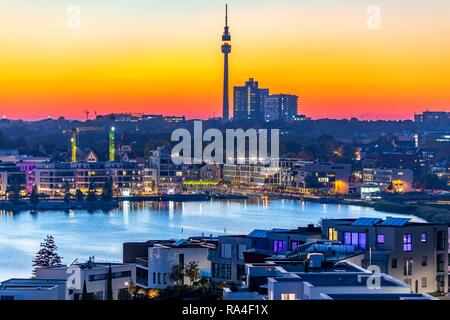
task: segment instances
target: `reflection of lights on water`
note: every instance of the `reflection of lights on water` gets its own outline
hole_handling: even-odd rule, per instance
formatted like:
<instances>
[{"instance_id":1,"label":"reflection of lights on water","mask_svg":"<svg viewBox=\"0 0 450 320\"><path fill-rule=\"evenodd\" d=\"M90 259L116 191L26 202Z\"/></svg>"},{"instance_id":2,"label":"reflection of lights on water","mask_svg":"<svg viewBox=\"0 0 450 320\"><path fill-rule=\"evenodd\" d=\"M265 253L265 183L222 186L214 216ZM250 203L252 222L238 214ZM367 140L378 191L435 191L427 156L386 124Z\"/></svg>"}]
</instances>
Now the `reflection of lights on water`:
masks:
<instances>
[{"instance_id":1,"label":"reflection of lights on water","mask_svg":"<svg viewBox=\"0 0 450 320\"><path fill-rule=\"evenodd\" d=\"M169 218L172 219L173 219L174 212L174 208L175 206L173 201L170 201L169 204Z\"/></svg>"},{"instance_id":2,"label":"reflection of lights on water","mask_svg":"<svg viewBox=\"0 0 450 320\"><path fill-rule=\"evenodd\" d=\"M69 210L68 217L71 218L75 218L75 211L73 210Z\"/></svg>"},{"instance_id":3,"label":"reflection of lights on water","mask_svg":"<svg viewBox=\"0 0 450 320\"><path fill-rule=\"evenodd\" d=\"M123 220L124 224L128 225L129 224L129 220L130 202L128 201L124 201L123 204Z\"/></svg>"},{"instance_id":4,"label":"reflection of lights on water","mask_svg":"<svg viewBox=\"0 0 450 320\"><path fill-rule=\"evenodd\" d=\"M323 210L323 212L328 212L328 208L327 204L323 204L322 206Z\"/></svg>"}]
</instances>

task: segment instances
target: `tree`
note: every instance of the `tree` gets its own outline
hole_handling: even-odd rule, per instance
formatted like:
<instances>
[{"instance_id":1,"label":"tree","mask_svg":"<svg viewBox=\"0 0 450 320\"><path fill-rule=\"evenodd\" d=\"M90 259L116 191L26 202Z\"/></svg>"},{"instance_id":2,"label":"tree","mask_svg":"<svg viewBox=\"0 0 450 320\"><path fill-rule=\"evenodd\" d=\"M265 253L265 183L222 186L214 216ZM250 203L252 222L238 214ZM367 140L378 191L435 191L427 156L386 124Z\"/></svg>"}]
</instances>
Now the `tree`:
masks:
<instances>
[{"instance_id":1,"label":"tree","mask_svg":"<svg viewBox=\"0 0 450 320\"><path fill-rule=\"evenodd\" d=\"M205 295L207 291L209 291L211 287L211 283L209 279L204 277L203 277L198 281L197 285L202 289L202 294Z\"/></svg>"},{"instance_id":2,"label":"tree","mask_svg":"<svg viewBox=\"0 0 450 320\"><path fill-rule=\"evenodd\" d=\"M18 177L16 176L14 176L12 180L11 185L9 189L9 196L10 200L14 202L18 202L20 199L21 184Z\"/></svg>"},{"instance_id":3,"label":"tree","mask_svg":"<svg viewBox=\"0 0 450 320\"><path fill-rule=\"evenodd\" d=\"M183 266L178 265L174 265L172 268L170 273L169 274L169 278L177 285L179 285L182 280L183 280L185 275Z\"/></svg>"},{"instance_id":4,"label":"tree","mask_svg":"<svg viewBox=\"0 0 450 320\"><path fill-rule=\"evenodd\" d=\"M93 181L91 181L89 185L87 200L87 201L92 202L97 200L96 191L95 185Z\"/></svg>"},{"instance_id":5,"label":"tree","mask_svg":"<svg viewBox=\"0 0 450 320\"><path fill-rule=\"evenodd\" d=\"M111 201L113 197L113 182L111 177L109 177L107 181L105 183L103 187L102 196L102 200L105 201Z\"/></svg>"},{"instance_id":6,"label":"tree","mask_svg":"<svg viewBox=\"0 0 450 320\"><path fill-rule=\"evenodd\" d=\"M64 201L66 204L70 202L71 199L70 186L68 181L65 181L64 186Z\"/></svg>"},{"instance_id":7,"label":"tree","mask_svg":"<svg viewBox=\"0 0 450 320\"><path fill-rule=\"evenodd\" d=\"M35 184L32 189L32 191L30 197L30 202L35 206L39 203L40 199L40 195L39 195L37 186Z\"/></svg>"},{"instance_id":8,"label":"tree","mask_svg":"<svg viewBox=\"0 0 450 320\"><path fill-rule=\"evenodd\" d=\"M84 196L83 192L79 189L77 189L76 192L76 201L81 202L84 200Z\"/></svg>"},{"instance_id":9,"label":"tree","mask_svg":"<svg viewBox=\"0 0 450 320\"><path fill-rule=\"evenodd\" d=\"M193 283L199 279L200 279L200 272L198 264L198 262L194 261L190 261L186 266L185 271L185 275L189 278L190 282L191 287Z\"/></svg>"},{"instance_id":10,"label":"tree","mask_svg":"<svg viewBox=\"0 0 450 320\"><path fill-rule=\"evenodd\" d=\"M38 267L45 267L52 266L61 265L62 256L61 258L57 252L57 247L54 240L53 236L46 235L48 236L44 240L40 245L40 249L37 253L33 261L33 267L35 267L33 274Z\"/></svg>"},{"instance_id":11,"label":"tree","mask_svg":"<svg viewBox=\"0 0 450 320\"><path fill-rule=\"evenodd\" d=\"M107 283L106 296L106 300L113 300L113 296L112 281L112 270L111 266L109 266L107 278Z\"/></svg>"},{"instance_id":12,"label":"tree","mask_svg":"<svg viewBox=\"0 0 450 320\"><path fill-rule=\"evenodd\" d=\"M84 279L83 286L81 300L85 301L90 300L90 297L87 291L86 279L85 281Z\"/></svg>"}]
</instances>

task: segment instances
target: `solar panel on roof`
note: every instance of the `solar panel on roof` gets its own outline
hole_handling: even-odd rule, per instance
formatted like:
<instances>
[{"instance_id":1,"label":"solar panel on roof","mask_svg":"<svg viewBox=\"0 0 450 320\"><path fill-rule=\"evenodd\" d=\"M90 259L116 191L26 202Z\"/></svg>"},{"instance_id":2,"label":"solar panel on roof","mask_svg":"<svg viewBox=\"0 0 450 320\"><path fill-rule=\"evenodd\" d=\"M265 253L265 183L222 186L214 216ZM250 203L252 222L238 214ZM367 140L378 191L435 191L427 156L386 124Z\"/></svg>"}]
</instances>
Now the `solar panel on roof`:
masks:
<instances>
[{"instance_id":1,"label":"solar panel on roof","mask_svg":"<svg viewBox=\"0 0 450 320\"><path fill-rule=\"evenodd\" d=\"M177 247L185 243L186 241L185 239L181 239L177 241L173 244L173 246Z\"/></svg>"},{"instance_id":2,"label":"solar panel on roof","mask_svg":"<svg viewBox=\"0 0 450 320\"><path fill-rule=\"evenodd\" d=\"M270 231L277 233L280 233L292 231L289 229L282 229L278 228L274 228Z\"/></svg>"},{"instance_id":3,"label":"solar panel on roof","mask_svg":"<svg viewBox=\"0 0 450 320\"><path fill-rule=\"evenodd\" d=\"M407 224L412 219L408 218L388 218L380 225L387 226L403 226Z\"/></svg>"},{"instance_id":4,"label":"solar panel on roof","mask_svg":"<svg viewBox=\"0 0 450 320\"><path fill-rule=\"evenodd\" d=\"M352 225L357 226L372 226L380 222L383 219L377 218L358 218L357 220L352 223Z\"/></svg>"},{"instance_id":5,"label":"solar panel on roof","mask_svg":"<svg viewBox=\"0 0 450 320\"><path fill-rule=\"evenodd\" d=\"M267 231L265 230L255 229L257 230L253 230L248 236L248 237L255 238L266 238L267 236Z\"/></svg>"}]
</instances>

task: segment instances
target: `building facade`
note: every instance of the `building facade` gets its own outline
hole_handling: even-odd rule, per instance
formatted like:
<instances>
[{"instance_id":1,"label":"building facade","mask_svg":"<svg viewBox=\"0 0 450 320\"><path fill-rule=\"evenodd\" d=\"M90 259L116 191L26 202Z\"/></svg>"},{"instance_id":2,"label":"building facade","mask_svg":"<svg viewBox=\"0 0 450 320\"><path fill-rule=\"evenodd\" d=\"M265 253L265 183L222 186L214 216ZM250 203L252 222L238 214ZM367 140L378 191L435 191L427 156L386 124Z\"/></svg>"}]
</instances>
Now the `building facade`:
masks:
<instances>
[{"instance_id":1,"label":"building facade","mask_svg":"<svg viewBox=\"0 0 450 320\"><path fill-rule=\"evenodd\" d=\"M448 226L444 224L416 223L404 218L388 218L384 220L373 218L362 218L358 219L322 219L323 235L330 239L340 241L346 245L352 245L355 249L363 253L358 263L365 267L376 264L383 272L403 281L409 285L412 291L417 293L448 292Z\"/></svg>"},{"instance_id":2,"label":"building facade","mask_svg":"<svg viewBox=\"0 0 450 320\"><path fill-rule=\"evenodd\" d=\"M262 121L264 118L264 99L269 96L269 89L259 88L258 82L251 78L241 87L238 86L234 87L234 120L251 120Z\"/></svg>"},{"instance_id":3,"label":"building facade","mask_svg":"<svg viewBox=\"0 0 450 320\"><path fill-rule=\"evenodd\" d=\"M286 94L277 94L268 96L264 100L264 121L269 122L280 120L289 121L293 121L298 111L298 96Z\"/></svg>"}]
</instances>

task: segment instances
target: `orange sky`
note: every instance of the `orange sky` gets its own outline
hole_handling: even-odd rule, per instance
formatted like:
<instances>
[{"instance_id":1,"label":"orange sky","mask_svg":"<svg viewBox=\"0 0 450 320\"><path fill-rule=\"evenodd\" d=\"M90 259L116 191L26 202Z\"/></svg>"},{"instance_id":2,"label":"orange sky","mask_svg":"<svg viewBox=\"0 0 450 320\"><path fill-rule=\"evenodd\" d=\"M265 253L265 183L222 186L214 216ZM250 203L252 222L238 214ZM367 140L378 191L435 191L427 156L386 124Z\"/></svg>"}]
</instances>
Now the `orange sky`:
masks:
<instances>
[{"instance_id":1,"label":"orange sky","mask_svg":"<svg viewBox=\"0 0 450 320\"><path fill-rule=\"evenodd\" d=\"M199 0L184 2L177 0L154 1L132 0L113 0L107 7L99 1L78 0L81 11L81 30L69 30L66 26L66 9L73 1L40 0L38 5L35 1L18 0L13 3L1 0L0 22L5 26L0 29L0 113L10 118L34 119L63 116L74 118L84 118L83 110L89 109L91 113L132 112L185 115L191 118L205 118L221 115L222 57L220 50L220 37L223 30L223 1ZM300 96L300 112L312 117L348 118L354 116L366 119L399 119L412 118L413 114L424 110L450 110L450 25L448 1L434 1L433 6L421 1L380 1L382 30L368 30L366 9L373 1L343 1L339 6L332 0L321 0L309 5L293 0L268 1L247 0L243 1L229 1L231 33L233 38L230 65L231 85L240 85L251 76L274 93L291 93Z\"/></svg>"}]
</instances>

